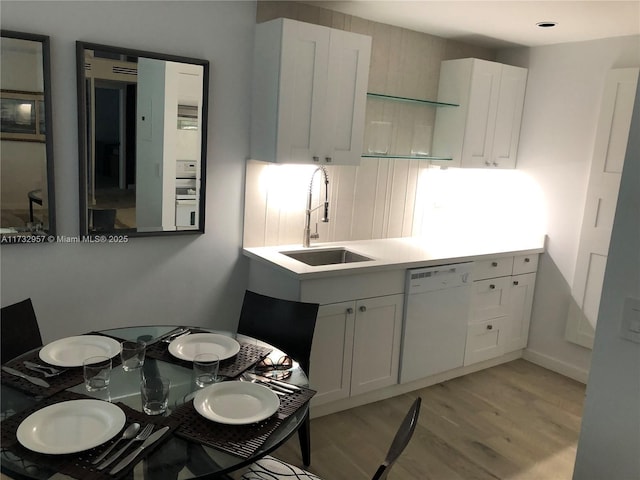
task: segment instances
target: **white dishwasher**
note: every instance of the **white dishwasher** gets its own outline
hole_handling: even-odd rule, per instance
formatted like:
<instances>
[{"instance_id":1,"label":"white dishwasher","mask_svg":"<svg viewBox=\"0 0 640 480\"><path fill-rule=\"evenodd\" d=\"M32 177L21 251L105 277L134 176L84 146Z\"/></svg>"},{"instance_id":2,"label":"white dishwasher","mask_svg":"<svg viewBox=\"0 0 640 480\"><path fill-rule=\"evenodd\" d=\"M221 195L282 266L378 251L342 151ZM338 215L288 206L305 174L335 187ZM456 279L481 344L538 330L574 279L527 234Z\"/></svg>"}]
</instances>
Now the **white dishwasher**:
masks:
<instances>
[{"instance_id":1,"label":"white dishwasher","mask_svg":"<svg viewBox=\"0 0 640 480\"><path fill-rule=\"evenodd\" d=\"M402 352L400 371L400 383L404 383L463 366L472 283L472 262L407 270L406 281Z\"/></svg>"}]
</instances>

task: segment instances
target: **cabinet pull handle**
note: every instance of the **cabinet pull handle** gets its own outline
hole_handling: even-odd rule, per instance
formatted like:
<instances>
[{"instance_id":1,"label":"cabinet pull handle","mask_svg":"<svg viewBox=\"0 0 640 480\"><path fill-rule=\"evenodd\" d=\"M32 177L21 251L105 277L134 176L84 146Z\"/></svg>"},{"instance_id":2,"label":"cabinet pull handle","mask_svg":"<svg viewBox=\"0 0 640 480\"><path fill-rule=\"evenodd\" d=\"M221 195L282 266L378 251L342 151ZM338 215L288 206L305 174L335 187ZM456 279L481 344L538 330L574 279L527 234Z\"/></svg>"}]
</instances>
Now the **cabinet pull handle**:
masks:
<instances>
[{"instance_id":1,"label":"cabinet pull handle","mask_svg":"<svg viewBox=\"0 0 640 480\"><path fill-rule=\"evenodd\" d=\"M486 166L490 166L491 164L491 162L487 160L486 159L485 164Z\"/></svg>"},{"instance_id":2,"label":"cabinet pull handle","mask_svg":"<svg viewBox=\"0 0 640 480\"><path fill-rule=\"evenodd\" d=\"M496 267L498 266L498 262L492 262L491 265L492 267Z\"/></svg>"},{"instance_id":3,"label":"cabinet pull handle","mask_svg":"<svg viewBox=\"0 0 640 480\"><path fill-rule=\"evenodd\" d=\"M518 281L513 281L513 285L517 286L519 283Z\"/></svg>"},{"instance_id":4,"label":"cabinet pull handle","mask_svg":"<svg viewBox=\"0 0 640 480\"><path fill-rule=\"evenodd\" d=\"M327 163L331 163L332 161L332 157L328 156L326 157L325 158L325 162Z\"/></svg>"},{"instance_id":5,"label":"cabinet pull handle","mask_svg":"<svg viewBox=\"0 0 640 480\"><path fill-rule=\"evenodd\" d=\"M320 160L319 156L313 156L312 158L313 162L319 162Z\"/></svg>"},{"instance_id":6,"label":"cabinet pull handle","mask_svg":"<svg viewBox=\"0 0 640 480\"><path fill-rule=\"evenodd\" d=\"M346 314L349 315L353 314L354 312L353 308L350 308L350 307L346 309Z\"/></svg>"},{"instance_id":7,"label":"cabinet pull handle","mask_svg":"<svg viewBox=\"0 0 640 480\"><path fill-rule=\"evenodd\" d=\"M530 260L528 257L524 259L525 264L526 263L529 263L530 261Z\"/></svg>"},{"instance_id":8,"label":"cabinet pull handle","mask_svg":"<svg viewBox=\"0 0 640 480\"><path fill-rule=\"evenodd\" d=\"M489 290L490 288L491 290L495 289L495 285L494 284L490 284L489 286Z\"/></svg>"},{"instance_id":9,"label":"cabinet pull handle","mask_svg":"<svg viewBox=\"0 0 640 480\"><path fill-rule=\"evenodd\" d=\"M367 309L366 306L362 305L364 306L360 306L359 309L360 312L366 312Z\"/></svg>"},{"instance_id":10,"label":"cabinet pull handle","mask_svg":"<svg viewBox=\"0 0 640 480\"><path fill-rule=\"evenodd\" d=\"M496 166L496 168L499 164L495 161L493 161L493 166Z\"/></svg>"},{"instance_id":11,"label":"cabinet pull handle","mask_svg":"<svg viewBox=\"0 0 640 480\"><path fill-rule=\"evenodd\" d=\"M494 327L490 324L488 325L487 325L486 329L488 330L492 330L493 328Z\"/></svg>"}]
</instances>

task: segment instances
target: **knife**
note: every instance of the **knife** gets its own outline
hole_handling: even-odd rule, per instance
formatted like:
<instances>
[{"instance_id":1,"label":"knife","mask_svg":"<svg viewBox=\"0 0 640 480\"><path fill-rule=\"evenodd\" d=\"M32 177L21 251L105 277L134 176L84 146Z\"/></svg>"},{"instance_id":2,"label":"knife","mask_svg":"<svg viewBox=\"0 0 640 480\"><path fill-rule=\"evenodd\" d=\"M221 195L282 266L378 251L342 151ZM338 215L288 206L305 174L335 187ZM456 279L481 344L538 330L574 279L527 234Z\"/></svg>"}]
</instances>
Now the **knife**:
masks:
<instances>
[{"instance_id":1,"label":"knife","mask_svg":"<svg viewBox=\"0 0 640 480\"><path fill-rule=\"evenodd\" d=\"M113 475L117 473L131 463L143 450L157 441L169 430L169 426L165 426L155 432L151 435L137 448L126 457L117 464L109 473Z\"/></svg>"},{"instance_id":2,"label":"knife","mask_svg":"<svg viewBox=\"0 0 640 480\"><path fill-rule=\"evenodd\" d=\"M8 373L22 378L34 384L42 387L49 388L50 384L43 379L25 374L13 368L5 366L1 366L2 370Z\"/></svg>"},{"instance_id":3,"label":"knife","mask_svg":"<svg viewBox=\"0 0 640 480\"><path fill-rule=\"evenodd\" d=\"M282 388L297 391L301 390L301 388L295 385L266 377L254 374L249 374L258 380L262 381L266 383L271 383Z\"/></svg>"},{"instance_id":4,"label":"knife","mask_svg":"<svg viewBox=\"0 0 640 480\"><path fill-rule=\"evenodd\" d=\"M188 330L186 327L178 327L146 343L147 346L149 346L164 340L170 337L182 334Z\"/></svg>"},{"instance_id":5,"label":"knife","mask_svg":"<svg viewBox=\"0 0 640 480\"><path fill-rule=\"evenodd\" d=\"M263 379L253 375L253 379L256 383L261 384L272 390L273 392L277 394L279 393L290 394L294 393L294 391L286 388L281 387L272 383L268 380L263 380Z\"/></svg>"}]
</instances>

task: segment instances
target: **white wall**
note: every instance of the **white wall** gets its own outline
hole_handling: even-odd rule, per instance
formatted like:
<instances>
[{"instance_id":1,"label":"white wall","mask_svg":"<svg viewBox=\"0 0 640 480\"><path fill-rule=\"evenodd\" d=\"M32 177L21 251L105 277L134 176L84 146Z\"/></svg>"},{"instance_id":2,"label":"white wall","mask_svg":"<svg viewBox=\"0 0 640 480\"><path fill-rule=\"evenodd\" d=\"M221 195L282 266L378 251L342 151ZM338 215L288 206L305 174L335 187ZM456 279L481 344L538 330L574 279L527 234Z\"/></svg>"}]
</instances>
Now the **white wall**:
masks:
<instances>
[{"instance_id":1,"label":"white wall","mask_svg":"<svg viewBox=\"0 0 640 480\"><path fill-rule=\"evenodd\" d=\"M640 299L640 162L640 137L636 134L640 129L640 88L636 94L635 106L631 129L635 133L630 136L620 189L603 288L603 294L598 317L592 363L587 390L581 430L574 473L574 480L625 479L640 479L640 369L640 345L620 337L623 306L626 298Z\"/></svg>"},{"instance_id":2,"label":"white wall","mask_svg":"<svg viewBox=\"0 0 640 480\"><path fill-rule=\"evenodd\" d=\"M7 305L27 297L32 297L45 341L98 328L133 324L176 323L222 327L235 326L245 286L247 266L241 256L244 159L248 156L250 91L255 2L64 2L21 2L2 1L1 28L51 36L56 203L59 234L72 236L78 234L78 169L75 41L79 40L150 51L208 59L211 63L210 80L206 223L206 234L166 238L135 238L124 244L95 244L5 245L1 247L1 305Z\"/></svg>"},{"instance_id":3,"label":"white wall","mask_svg":"<svg viewBox=\"0 0 640 480\"><path fill-rule=\"evenodd\" d=\"M543 190L548 208L548 246L539 266L528 348L530 358L580 380L586 381L592 351L567 342L564 338L566 319L570 298L570 287L573 280L587 184L600 105L606 73L612 68L640 66L640 37L632 36L499 52L499 60L529 68L529 72L518 156L518 167L536 180Z\"/></svg>"}]
</instances>

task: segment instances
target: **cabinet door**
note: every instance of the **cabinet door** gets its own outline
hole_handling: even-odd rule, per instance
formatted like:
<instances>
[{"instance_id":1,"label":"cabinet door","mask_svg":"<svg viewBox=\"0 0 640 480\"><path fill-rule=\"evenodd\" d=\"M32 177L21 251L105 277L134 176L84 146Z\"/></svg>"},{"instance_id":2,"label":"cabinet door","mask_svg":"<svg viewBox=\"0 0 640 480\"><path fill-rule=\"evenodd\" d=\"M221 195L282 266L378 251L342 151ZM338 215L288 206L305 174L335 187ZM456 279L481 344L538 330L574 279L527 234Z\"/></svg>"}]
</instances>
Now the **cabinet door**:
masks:
<instances>
[{"instance_id":1,"label":"cabinet door","mask_svg":"<svg viewBox=\"0 0 640 480\"><path fill-rule=\"evenodd\" d=\"M470 322L478 322L493 318L508 315L511 276L477 281L473 282L473 290L471 304Z\"/></svg>"},{"instance_id":2,"label":"cabinet door","mask_svg":"<svg viewBox=\"0 0 640 480\"><path fill-rule=\"evenodd\" d=\"M529 273L511 277L511 286L509 294L509 309L508 322L506 334L505 353L525 348L527 344L531 314L536 273Z\"/></svg>"},{"instance_id":3,"label":"cabinet door","mask_svg":"<svg viewBox=\"0 0 640 480\"><path fill-rule=\"evenodd\" d=\"M350 392L351 373L354 330L354 315L355 302L344 302L320 306L318 313L312 346L309 377L310 385L317 393L312 400L312 404L317 405L348 397Z\"/></svg>"},{"instance_id":4,"label":"cabinet door","mask_svg":"<svg viewBox=\"0 0 640 480\"><path fill-rule=\"evenodd\" d=\"M600 113L595 140L575 269L565 335L567 340L592 349L599 309L610 240L617 203L620 181L627 151L638 80L638 69L634 68L612 69L607 76L600 107Z\"/></svg>"},{"instance_id":5,"label":"cabinet door","mask_svg":"<svg viewBox=\"0 0 640 480\"><path fill-rule=\"evenodd\" d=\"M502 316L483 321L478 323L469 324L467 335L464 364L465 366L499 356L505 352L507 316Z\"/></svg>"},{"instance_id":6,"label":"cabinet door","mask_svg":"<svg viewBox=\"0 0 640 480\"><path fill-rule=\"evenodd\" d=\"M404 295L392 295L361 300L356 303L356 312L351 385L351 396L356 395L388 386L398 384L398 375L400 348L402 315Z\"/></svg>"},{"instance_id":7,"label":"cabinet door","mask_svg":"<svg viewBox=\"0 0 640 480\"><path fill-rule=\"evenodd\" d=\"M500 85L501 65L497 63L474 59L466 124L462 154L462 165L468 167L483 167L492 165L492 147L494 135Z\"/></svg>"},{"instance_id":8,"label":"cabinet door","mask_svg":"<svg viewBox=\"0 0 640 480\"><path fill-rule=\"evenodd\" d=\"M491 166L503 168L515 168L518 143L519 139L527 77L527 69L503 64L501 74L492 151Z\"/></svg>"},{"instance_id":9,"label":"cabinet door","mask_svg":"<svg viewBox=\"0 0 640 480\"><path fill-rule=\"evenodd\" d=\"M291 163L313 163L313 157L320 155L323 148L323 133L325 113L329 58L329 49L331 29L324 27L300 22L285 20L283 24L279 94L277 144L277 161Z\"/></svg>"},{"instance_id":10,"label":"cabinet door","mask_svg":"<svg viewBox=\"0 0 640 480\"><path fill-rule=\"evenodd\" d=\"M316 154L322 156L319 162L358 165L362 152L366 103L371 46L371 38L366 36L339 30L332 30L330 43L325 123L323 128L325 136L324 141L326 150Z\"/></svg>"}]
</instances>

